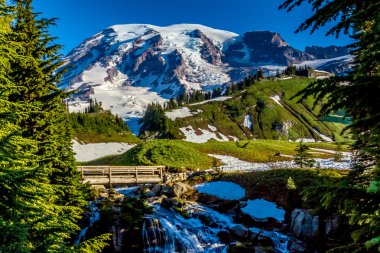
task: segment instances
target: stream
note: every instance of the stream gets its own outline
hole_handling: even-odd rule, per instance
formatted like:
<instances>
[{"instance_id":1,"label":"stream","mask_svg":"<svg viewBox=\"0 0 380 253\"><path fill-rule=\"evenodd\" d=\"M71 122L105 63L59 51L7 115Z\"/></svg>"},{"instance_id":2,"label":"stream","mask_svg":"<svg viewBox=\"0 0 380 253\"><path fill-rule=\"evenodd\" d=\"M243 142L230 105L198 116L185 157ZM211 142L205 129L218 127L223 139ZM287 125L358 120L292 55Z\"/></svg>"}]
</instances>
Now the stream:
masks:
<instances>
[{"instance_id":1,"label":"stream","mask_svg":"<svg viewBox=\"0 0 380 253\"><path fill-rule=\"evenodd\" d=\"M238 228L246 236L241 239L252 241L252 238L262 237L272 241L273 246L276 253L289 253L289 241L293 238L279 232L266 230L254 227L246 227L233 221L234 214L229 213L225 214L195 202L185 202L182 210L185 215L183 216L172 208L168 209L163 207L159 204L151 204L148 200L148 204L153 208L153 213L144 216L141 235L144 243L144 252L149 253L227 253L231 245L238 244L240 240L236 239L228 244L222 242L218 234L221 233L228 233L233 234L234 229ZM81 230L74 241L74 245L77 245L86 239L86 232L95 222L100 220L99 210L97 206L97 201L90 201L88 207L90 212L89 219L89 225ZM124 188L114 189L127 197L139 197L136 193L137 187L126 187Z\"/></svg>"},{"instance_id":2,"label":"stream","mask_svg":"<svg viewBox=\"0 0 380 253\"><path fill-rule=\"evenodd\" d=\"M228 252L228 245L222 243L217 234L221 231L227 231L237 225L233 222L231 217L199 204L195 204L190 204L185 208L190 217L186 219L176 212L171 209L166 209L157 204L153 205L154 213L150 215L146 215L144 221L142 234L144 242L144 252L153 253L159 253L163 252L168 253L176 252L197 253L221 253ZM255 231L264 237L271 238L275 247L275 251L279 253L288 253L287 247L290 238L283 234L277 232L262 230L255 228L250 228L251 231ZM202 221L207 220L207 225Z\"/></svg>"}]
</instances>

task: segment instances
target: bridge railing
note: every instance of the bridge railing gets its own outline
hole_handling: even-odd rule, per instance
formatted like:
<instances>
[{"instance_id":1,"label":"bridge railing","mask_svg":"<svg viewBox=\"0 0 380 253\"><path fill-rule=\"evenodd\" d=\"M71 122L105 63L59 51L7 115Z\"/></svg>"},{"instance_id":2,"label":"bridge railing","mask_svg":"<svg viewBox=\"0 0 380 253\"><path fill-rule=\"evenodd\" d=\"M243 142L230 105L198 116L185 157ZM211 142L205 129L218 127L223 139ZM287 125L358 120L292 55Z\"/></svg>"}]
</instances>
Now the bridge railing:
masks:
<instances>
[{"instance_id":1,"label":"bridge railing","mask_svg":"<svg viewBox=\"0 0 380 253\"><path fill-rule=\"evenodd\" d=\"M78 166L78 169L81 173L82 179L84 183L97 184L106 184L135 183L140 183L158 182L163 180L165 166Z\"/></svg>"}]
</instances>

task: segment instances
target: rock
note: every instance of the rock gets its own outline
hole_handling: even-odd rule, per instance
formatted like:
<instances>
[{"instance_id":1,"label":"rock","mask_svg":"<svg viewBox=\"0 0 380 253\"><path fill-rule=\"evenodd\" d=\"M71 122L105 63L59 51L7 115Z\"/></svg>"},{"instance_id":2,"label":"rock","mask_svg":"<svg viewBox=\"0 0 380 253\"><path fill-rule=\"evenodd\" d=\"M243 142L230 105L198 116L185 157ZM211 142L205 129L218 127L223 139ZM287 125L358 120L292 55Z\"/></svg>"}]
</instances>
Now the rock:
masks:
<instances>
[{"instance_id":1,"label":"rock","mask_svg":"<svg viewBox=\"0 0 380 253\"><path fill-rule=\"evenodd\" d=\"M248 238L249 230L244 226L240 224L238 224L234 226L229 228L230 231L237 236L243 238Z\"/></svg>"},{"instance_id":2,"label":"rock","mask_svg":"<svg viewBox=\"0 0 380 253\"><path fill-rule=\"evenodd\" d=\"M192 190L192 187L184 183L178 182L179 183L175 183L173 187L173 193L175 197L180 197L188 191Z\"/></svg>"},{"instance_id":3,"label":"rock","mask_svg":"<svg viewBox=\"0 0 380 253\"><path fill-rule=\"evenodd\" d=\"M172 186L171 188L169 185L161 185L161 189L160 193L161 195L172 196L173 192Z\"/></svg>"},{"instance_id":4,"label":"rock","mask_svg":"<svg viewBox=\"0 0 380 253\"><path fill-rule=\"evenodd\" d=\"M155 185L151 190L146 193L147 197L153 197L159 195L159 194L161 190L161 185Z\"/></svg>"},{"instance_id":5,"label":"rock","mask_svg":"<svg viewBox=\"0 0 380 253\"><path fill-rule=\"evenodd\" d=\"M222 230L218 232L217 235L220 239L222 243L227 244L229 244L235 241L236 241L234 237L230 231L224 230Z\"/></svg>"},{"instance_id":6,"label":"rock","mask_svg":"<svg viewBox=\"0 0 380 253\"><path fill-rule=\"evenodd\" d=\"M289 252L299 253L308 252L307 246L306 243L303 242L295 238L291 238L290 242L289 240L288 248Z\"/></svg>"},{"instance_id":7,"label":"rock","mask_svg":"<svg viewBox=\"0 0 380 253\"><path fill-rule=\"evenodd\" d=\"M255 246L254 248L254 252L257 253L267 253L268 252L267 249L263 248L264 247L259 247Z\"/></svg>"},{"instance_id":8,"label":"rock","mask_svg":"<svg viewBox=\"0 0 380 253\"><path fill-rule=\"evenodd\" d=\"M167 209L171 208L173 205L173 203L171 199L169 198L163 198L161 202L161 206Z\"/></svg>"},{"instance_id":9,"label":"rock","mask_svg":"<svg viewBox=\"0 0 380 253\"><path fill-rule=\"evenodd\" d=\"M102 193L103 193L107 191L105 186L103 185L91 185L91 189L92 188Z\"/></svg>"},{"instance_id":10,"label":"rock","mask_svg":"<svg viewBox=\"0 0 380 253\"><path fill-rule=\"evenodd\" d=\"M291 215L291 224L290 229L298 238L305 239L313 240L314 239L318 236L319 224L319 216L314 216L314 218L308 210L298 209L294 209Z\"/></svg>"},{"instance_id":11,"label":"rock","mask_svg":"<svg viewBox=\"0 0 380 253\"><path fill-rule=\"evenodd\" d=\"M339 225L339 218L337 214L335 213L334 213L330 215L326 218L325 225L325 235L328 237L334 234L336 231Z\"/></svg>"},{"instance_id":12,"label":"rock","mask_svg":"<svg viewBox=\"0 0 380 253\"><path fill-rule=\"evenodd\" d=\"M184 203L184 201L182 199L178 198L172 198L171 201L172 199L173 206L177 207L181 207L179 208L183 207Z\"/></svg>"},{"instance_id":13,"label":"rock","mask_svg":"<svg viewBox=\"0 0 380 253\"><path fill-rule=\"evenodd\" d=\"M262 231L262 230L258 228L253 227L249 229L249 238L252 240L257 240L258 237Z\"/></svg>"}]
</instances>

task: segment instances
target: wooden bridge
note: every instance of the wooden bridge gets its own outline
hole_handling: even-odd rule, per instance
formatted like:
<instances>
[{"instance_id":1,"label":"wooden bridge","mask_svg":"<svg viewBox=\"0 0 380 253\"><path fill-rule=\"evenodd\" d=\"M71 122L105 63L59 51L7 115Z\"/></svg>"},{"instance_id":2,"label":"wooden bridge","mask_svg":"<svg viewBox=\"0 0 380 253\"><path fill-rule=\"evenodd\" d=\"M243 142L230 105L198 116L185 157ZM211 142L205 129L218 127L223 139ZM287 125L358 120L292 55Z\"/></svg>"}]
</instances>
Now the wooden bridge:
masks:
<instances>
[{"instance_id":1,"label":"wooden bridge","mask_svg":"<svg viewBox=\"0 0 380 253\"><path fill-rule=\"evenodd\" d=\"M88 183L91 185L115 185L128 184L151 183L158 183L162 181L164 172L165 166L78 166L78 170L81 172L82 178L82 183Z\"/></svg>"}]
</instances>

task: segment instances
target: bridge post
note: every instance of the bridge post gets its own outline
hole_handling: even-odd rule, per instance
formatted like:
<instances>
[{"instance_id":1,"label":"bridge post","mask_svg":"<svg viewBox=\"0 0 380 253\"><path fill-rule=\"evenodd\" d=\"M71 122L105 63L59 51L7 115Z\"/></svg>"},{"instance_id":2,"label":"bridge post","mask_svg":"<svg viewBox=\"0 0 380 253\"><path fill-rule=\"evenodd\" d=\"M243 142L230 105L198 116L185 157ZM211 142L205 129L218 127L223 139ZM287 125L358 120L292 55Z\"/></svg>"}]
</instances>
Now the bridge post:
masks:
<instances>
[{"instance_id":1,"label":"bridge post","mask_svg":"<svg viewBox=\"0 0 380 253\"><path fill-rule=\"evenodd\" d=\"M111 185L112 174L111 170L111 166L109 166L109 172L108 170L109 174L108 172L109 176L109 185Z\"/></svg>"},{"instance_id":2,"label":"bridge post","mask_svg":"<svg viewBox=\"0 0 380 253\"><path fill-rule=\"evenodd\" d=\"M138 183L138 171L136 166L135 168L135 175L136 183Z\"/></svg>"},{"instance_id":3,"label":"bridge post","mask_svg":"<svg viewBox=\"0 0 380 253\"><path fill-rule=\"evenodd\" d=\"M81 179L84 180L84 175L83 166L81 166Z\"/></svg>"}]
</instances>

